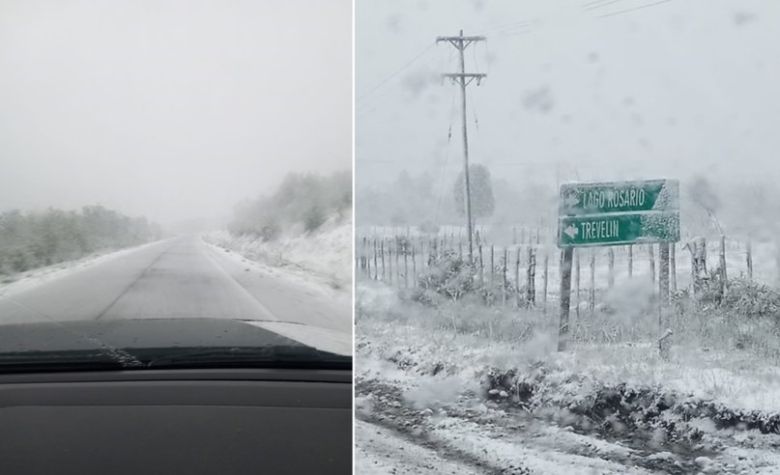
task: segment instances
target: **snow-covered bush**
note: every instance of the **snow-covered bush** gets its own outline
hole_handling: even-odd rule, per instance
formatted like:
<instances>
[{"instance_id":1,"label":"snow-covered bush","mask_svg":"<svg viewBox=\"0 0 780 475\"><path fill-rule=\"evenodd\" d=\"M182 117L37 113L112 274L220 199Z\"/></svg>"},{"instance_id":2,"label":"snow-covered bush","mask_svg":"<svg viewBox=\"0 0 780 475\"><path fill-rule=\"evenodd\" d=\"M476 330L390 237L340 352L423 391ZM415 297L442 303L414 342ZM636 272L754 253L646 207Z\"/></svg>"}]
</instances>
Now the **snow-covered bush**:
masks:
<instances>
[{"instance_id":1,"label":"snow-covered bush","mask_svg":"<svg viewBox=\"0 0 780 475\"><path fill-rule=\"evenodd\" d=\"M726 310L747 318L768 318L780 324L780 292L766 285L745 279L738 278L729 280L728 289L721 302L721 307Z\"/></svg>"},{"instance_id":2,"label":"snow-covered bush","mask_svg":"<svg viewBox=\"0 0 780 475\"><path fill-rule=\"evenodd\" d=\"M290 173L274 193L238 204L235 209L233 218L228 226L230 232L237 235L249 235L262 238L266 241L272 241L285 234L291 234L294 229L299 233L312 232L320 228L330 216L338 216L341 221L348 215L352 200L351 191L352 184L350 172L341 172L326 176Z\"/></svg>"},{"instance_id":3,"label":"snow-covered bush","mask_svg":"<svg viewBox=\"0 0 780 475\"><path fill-rule=\"evenodd\" d=\"M67 211L51 208L41 211L33 212L9 211L0 213L0 274L9 274L79 258L96 251L121 248L144 243L158 238L162 235L159 226L142 217L133 218L100 206L86 206L78 211Z\"/></svg>"},{"instance_id":4,"label":"snow-covered bush","mask_svg":"<svg viewBox=\"0 0 780 475\"><path fill-rule=\"evenodd\" d=\"M425 303L435 304L437 300L434 293L449 300L456 301L475 290L474 281L474 268L453 250L445 250L441 255L432 256L428 268L418 277L419 291L413 294L412 299Z\"/></svg>"},{"instance_id":5,"label":"snow-covered bush","mask_svg":"<svg viewBox=\"0 0 780 475\"><path fill-rule=\"evenodd\" d=\"M418 278L419 289L411 294L413 300L430 305L436 305L441 298L453 301L457 301L469 296L477 297L481 303L490 306L501 303L506 296L507 302L515 298L516 293L512 282L506 280L506 286L503 278L488 279L489 270L480 280L475 266L469 264L466 259L455 250L447 249L440 254L431 256L429 266ZM503 271L499 265L494 270L494 275L499 276Z\"/></svg>"}]
</instances>

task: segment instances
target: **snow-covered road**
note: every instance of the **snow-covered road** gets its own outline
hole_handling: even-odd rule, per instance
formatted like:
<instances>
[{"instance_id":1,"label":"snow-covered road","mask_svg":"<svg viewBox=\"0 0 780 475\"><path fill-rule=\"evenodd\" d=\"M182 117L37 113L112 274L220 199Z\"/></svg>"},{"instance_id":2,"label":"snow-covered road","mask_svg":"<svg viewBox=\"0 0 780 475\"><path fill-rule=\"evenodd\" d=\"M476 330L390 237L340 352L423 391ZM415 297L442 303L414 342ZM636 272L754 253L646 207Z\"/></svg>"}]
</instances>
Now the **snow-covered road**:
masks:
<instances>
[{"instance_id":1,"label":"snow-covered road","mask_svg":"<svg viewBox=\"0 0 780 475\"><path fill-rule=\"evenodd\" d=\"M293 322L326 329L349 336L351 332L351 308L350 299L281 272L275 272L203 242L199 236L184 236L161 241L98 259L93 263L78 267L17 291L3 293L0 297L0 323L18 323L36 321L60 321L102 319L173 318L217 318Z\"/></svg>"}]
</instances>

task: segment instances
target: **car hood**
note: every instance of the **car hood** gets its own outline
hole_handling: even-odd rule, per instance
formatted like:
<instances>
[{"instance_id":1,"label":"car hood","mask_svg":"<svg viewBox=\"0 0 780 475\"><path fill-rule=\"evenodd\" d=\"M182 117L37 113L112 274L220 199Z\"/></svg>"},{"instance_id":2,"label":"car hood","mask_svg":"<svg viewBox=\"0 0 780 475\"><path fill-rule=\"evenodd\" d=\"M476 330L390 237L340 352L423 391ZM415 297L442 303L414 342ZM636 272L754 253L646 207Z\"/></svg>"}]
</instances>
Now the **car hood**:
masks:
<instances>
[{"instance_id":1,"label":"car hood","mask_svg":"<svg viewBox=\"0 0 780 475\"><path fill-rule=\"evenodd\" d=\"M333 331L294 323L220 319L154 319L69 321L71 322L44 322L4 325L0 328L0 371L12 369L36 368L58 363L63 364L103 365L107 367L140 368L173 366L178 367L205 367L218 366L351 368L350 345L345 344L348 337Z\"/></svg>"}]
</instances>

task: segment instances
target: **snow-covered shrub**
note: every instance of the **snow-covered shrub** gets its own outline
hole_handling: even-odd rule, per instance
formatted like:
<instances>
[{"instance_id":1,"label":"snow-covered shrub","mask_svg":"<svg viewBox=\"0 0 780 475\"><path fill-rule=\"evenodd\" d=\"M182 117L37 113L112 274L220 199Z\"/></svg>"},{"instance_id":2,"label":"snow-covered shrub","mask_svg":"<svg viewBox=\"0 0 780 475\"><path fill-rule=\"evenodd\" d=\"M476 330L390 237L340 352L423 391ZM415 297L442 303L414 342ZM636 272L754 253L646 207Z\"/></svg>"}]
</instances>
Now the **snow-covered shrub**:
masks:
<instances>
[{"instance_id":1,"label":"snow-covered shrub","mask_svg":"<svg viewBox=\"0 0 780 475\"><path fill-rule=\"evenodd\" d=\"M513 283L507 279L505 283L502 274L503 270L498 264L494 270L495 278L491 279L489 271L485 272L481 280L475 267L471 265L455 250L447 249L437 256L432 256L428 267L418 278L419 289L412 294L412 299L428 305L436 305L438 300L437 295L448 300L457 301L469 295L477 296L482 304L490 306L501 303L505 297L509 303L515 298L516 294Z\"/></svg>"},{"instance_id":2,"label":"snow-covered shrub","mask_svg":"<svg viewBox=\"0 0 780 475\"><path fill-rule=\"evenodd\" d=\"M306 232L312 232L316 230L325 222L326 218L324 212L320 206L316 204L314 204L306 211L303 217L304 228Z\"/></svg>"},{"instance_id":3,"label":"snow-covered shrub","mask_svg":"<svg viewBox=\"0 0 780 475\"><path fill-rule=\"evenodd\" d=\"M780 292L766 285L745 279L738 278L729 280L728 289L721 303L722 308L748 318L768 318L780 324Z\"/></svg>"},{"instance_id":4,"label":"snow-covered shrub","mask_svg":"<svg viewBox=\"0 0 780 475\"><path fill-rule=\"evenodd\" d=\"M51 208L36 212L23 212L15 210L0 213L0 273L9 274L79 258L96 251L121 248L139 244L160 238L161 234L159 226L141 217L134 218L100 206L86 206L78 211L68 211Z\"/></svg>"},{"instance_id":5,"label":"snow-covered shrub","mask_svg":"<svg viewBox=\"0 0 780 475\"><path fill-rule=\"evenodd\" d=\"M430 266L418 277L419 290L411 297L415 300L426 303L435 303L432 292L453 301L457 301L465 295L474 291L474 268L453 250L445 250L441 255L431 257Z\"/></svg>"},{"instance_id":6,"label":"snow-covered shrub","mask_svg":"<svg viewBox=\"0 0 780 475\"><path fill-rule=\"evenodd\" d=\"M328 176L292 173L287 175L282 183L273 194L242 202L235 207L233 218L227 227L232 234L260 236L269 241L277 238L282 234L290 234L292 230L297 229L299 233L305 231L310 232L320 228L330 216L337 216L343 219L348 216L352 198L351 193L352 181L350 172L338 172Z\"/></svg>"}]
</instances>

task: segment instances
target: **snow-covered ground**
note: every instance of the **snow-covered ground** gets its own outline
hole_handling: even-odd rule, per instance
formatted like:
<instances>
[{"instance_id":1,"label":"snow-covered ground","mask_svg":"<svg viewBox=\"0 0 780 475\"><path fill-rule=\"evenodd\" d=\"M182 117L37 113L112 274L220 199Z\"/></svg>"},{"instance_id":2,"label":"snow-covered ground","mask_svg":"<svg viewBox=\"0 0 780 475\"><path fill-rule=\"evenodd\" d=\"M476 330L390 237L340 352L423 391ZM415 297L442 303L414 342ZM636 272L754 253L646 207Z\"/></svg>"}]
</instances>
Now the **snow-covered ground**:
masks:
<instances>
[{"instance_id":1,"label":"snow-covered ground","mask_svg":"<svg viewBox=\"0 0 780 475\"><path fill-rule=\"evenodd\" d=\"M39 268L4 277L0 282L0 297L10 296L49 281L63 277L71 273L105 262L112 260L163 241L155 241L132 247L116 250L106 250L88 255L76 260L62 262L49 266Z\"/></svg>"},{"instance_id":2,"label":"snow-covered ground","mask_svg":"<svg viewBox=\"0 0 780 475\"><path fill-rule=\"evenodd\" d=\"M381 284L360 281L356 292L356 412L365 425L357 429L358 464L374 469L373 473L392 473L431 463L455 465L465 473L780 473L780 371L775 364L749 352L723 347L706 347L677 339L668 362L659 358L657 348L650 343L616 344L574 344L568 353L555 353L556 338L543 330L517 339L480 331L465 332L458 321L449 322L446 313L400 298L397 291ZM494 311L476 307L462 310L451 318L489 319ZM532 317L515 310L517 320ZM421 468L417 473L439 473ZM423 448L409 450L407 443ZM404 457L397 467L392 460Z\"/></svg>"},{"instance_id":3,"label":"snow-covered ground","mask_svg":"<svg viewBox=\"0 0 780 475\"><path fill-rule=\"evenodd\" d=\"M303 275L310 275L328 283L331 287L347 291L351 290L352 276L352 224L351 217L340 219L334 216L329 219L314 233L297 233L283 236L273 241L265 242L260 238L249 236L236 236L226 231L213 231L204 235L204 240L223 248L231 250L251 260L273 267L285 268Z\"/></svg>"}]
</instances>

